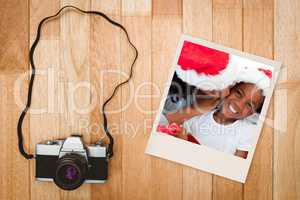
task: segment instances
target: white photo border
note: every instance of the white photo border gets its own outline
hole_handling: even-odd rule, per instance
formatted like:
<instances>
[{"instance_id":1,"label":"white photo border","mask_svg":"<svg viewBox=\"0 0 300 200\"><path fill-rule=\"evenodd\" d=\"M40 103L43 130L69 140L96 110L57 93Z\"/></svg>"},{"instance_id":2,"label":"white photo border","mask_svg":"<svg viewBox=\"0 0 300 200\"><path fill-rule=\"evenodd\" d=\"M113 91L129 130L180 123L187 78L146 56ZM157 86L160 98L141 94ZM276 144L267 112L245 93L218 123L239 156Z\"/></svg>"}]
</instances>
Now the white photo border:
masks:
<instances>
[{"instance_id":1,"label":"white photo border","mask_svg":"<svg viewBox=\"0 0 300 200\"><path fill-rule=\"evenodd\" d=\"M262 128L270 102L281 67L281 62L276 61L257 56L240 51L217 44L191 36L183 34L180 39L172 65L169 79L166 85L164 92L152 129L145 152L147 154L179 163L233 180L243 183L245 183L250 166L252 161L256 146L261 134ZM264 102L255 131L256 135L254 144L252 148L248 153L247 159L245 159L212 149L203 145L196 144L165 134L157 133L156 130L171 83L184 41L188 41L228 53L234 55L240 56L255 61L274 67L273 74L270 87L265 98Z\"/></svg>"}]
</instances>

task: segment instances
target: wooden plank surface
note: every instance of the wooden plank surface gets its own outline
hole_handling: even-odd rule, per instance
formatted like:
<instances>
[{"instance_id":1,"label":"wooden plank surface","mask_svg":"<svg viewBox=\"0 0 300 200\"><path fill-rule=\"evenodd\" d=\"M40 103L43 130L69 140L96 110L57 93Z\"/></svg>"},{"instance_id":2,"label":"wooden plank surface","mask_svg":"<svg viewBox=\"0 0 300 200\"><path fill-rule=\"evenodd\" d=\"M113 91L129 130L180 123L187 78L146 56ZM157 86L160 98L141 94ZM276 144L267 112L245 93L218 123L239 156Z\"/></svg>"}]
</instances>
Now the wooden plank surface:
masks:
<instances>
[{"instance_id":1,"label":"wooden plank surface","mask_svg":"<svg viewBox=\"0 0 300 200\"><path fill-rule=\"evenodd\" d=\"M244 9L243 16L244 20L243 25L244 29L243 34L243 44L244 46L243 51L268 58L273 59L273 7L274 9L273 1L267 0L261 1L244 1ZM273 169L273 123L264 126L257 147L250 169L247 182L244 186L244 200L257 200L272 199ZM273 121L273 104L271 101L269 111L266 117L269 121Z\"/></svg>"},{"instance_id":2,"label":"wooden plank surface","mask_svg":"<svg viewBox=\"0 0 300 200\"><path fill-rule=\"evenodd\" d=\"M59 40L61 52L60 56L59 70L62 74L60 81L59 91L60 99L60 104L63 108L60 114L59 133L60 138L65 138L73 134L79 134L83 136L83 141L89 143L91 138L89 133L85 127L89 122L90 115L87 109L90 104L90 88L86 85L90 83L90 16L78 12L73 9L67 9L60 18L60 36ZM77 192L60 191L60 198L63 200L91 199L91 185L85 184L79 188ZM60 7L67 5L73 5L81 8L84 10L90 10L91 6L90 1L80 0L60 0Z\"/></svg>"},{"instance_id":3,"label":"wooden plank surface","mask_svg":"<svg viewBox=\"0 0 300 200\"><path fill-rule=\"evenodd\" d=\"M48 140L55 139L59 137L59 118L58 114L48 112L48 103L50 98L54 98L54 94L48 93L49 89L47 84L48 80L47 69L54 65L57 65L59 62L59 42L57 41L41 40L35 54L35 62L38 67L35 85L32 98L36 100L32 102L32 111L30 114L30 136L31 153L35 153L35 145L40 142ZM31 171L31 199L48 199L59 198L59 190L51 183L47 182L39 183L35 181L35 177L33 176L35 173L35 163L30 161ZM49 191L50 195L44 192L45 191Z\"/></svg>"},{"instance_id":4,"label":"wooden plank surface","mask_svg":"<svg viewBox=\"0 0 300 200\"><path fill-rule=\"evenodd\" d=\"M276 91L274 117L275 134L274 137L274 185L273 190L274 200L288 199L292 200L296 200L300 199L300 183L299 179L300 173L300 163L299 154L300 148L299 139L299 117L300 109L299 105L300 77L300 73L299 66L300 62L299 55L300 46L299 37L300 33L299 24L299 10L300 6L299 1L293 1L289 0L285 1L281 0L275 0L274 19L275 24L274 29L274 58L280 60L284 63L284 70L281 74L279 81L282 85L284 82L286 86ZM286 107L281 106L286 104Z\"/></svg>"},{"instance_id":5,"label":"wooden plank surface","mask_svg":"<svg viewBox=\"0 0 300 200\"><path fill-rule=\"evenodd\" d=\"M181 0L176 0L171 5L166 1L153 1L152 12L153 13L152 20L152 71L151 69L153 86L152 89L152 120L156 116L165 86L166 81L169 79L169 74L172 67L173 56L175 52L177 43L180 37L182 30L182 17ZM183 191L182 187L183 183L182 166L176 163L153 157L151 160L151 172L153 187L151 187L151 199L182 199ZM157 181L157 177L166 177L161 179L160 180L160 184L153 184Z\"/></svg>"},{"instance_id":6,"label":"wooden plank surface","mask_svg":"<svg viewBox=\"0 0 300 200\"><path fill-rule=\"evenodd\" d=\"M1 10L0 26L1 24L0 39L1 43L0 48L0 91L1 95L0 100L0 109L2 113L0 119L1 129L0 152L1 150L0 160L1 158L0 167L0 199L22 199L27 200L31 199L30 192L30 169L29 162L23 159L19 153L17 146L17 141L16 128L19 115L22 110L25 103L25 99L28 81L27 80L26 72L28 68L28 56L29 37L28 39L29 31L28 27L29 21L28 15L29 13L29 5L27 1L16 1L11 1L1 2L0 12ZM23 126L25 148L29 150L29 122L28 117L24 119Z\"/></svg>"},{"instance_id":7,"label":"wooden plank surface","mask_svg":"<svg viewBox=\"0 0 300 200\"><path fill-rule=\"evenodd\" d=\"M0 50L1 132L2 138L0 142L1 158L7 162L1 162L0 199L16 200L63 199L181 199L192 199L217 200L221 199L270 200L300 200L300 174L299 101L300 80L299 61L300 42L299 15L300 2L292 0L202 0L177 0L172 2L164 0L147 0L143 1L127 0L100 1L94 0L46 0L41 3L37 0L13 1L1 1L0 36ZM111 17L125 25L133 42L137 47L140 53L131 85L123 87L108 107L110 111L123 108L123 112L108 113L112 133L115 137L115 155L110 164L110 175L107 185L85 185L76 191L70 192L61 191L52 183L41 183L34 180L34 162L24 160L18 153L16 131L16 124L21 109L13 93L16 80L23 77L23 84L27 83L27 76L22 75L28 67L28 48L35 36L38 22L44 17L54 13L60 7L67 4L72 4L82 8L103 11ZM258 55L283 61L284 65L273 103L268 113L271 123L266 126L259 141L247 182L244 185L178 164L145 155L144 150L155 114L174 54L180 32L186 33ZM66 12L63 16L48 23L44 27L42 39L36 51L35 57L38 73L34 88L32 111L24 122L25 145L33 154L36 143L46 140L69 136L73 132L83 133L85 142L94 142L104 134L99 126L102 120L99 109L103 99L109 95L114 85L125 79L129 69L133 53L121 31L99 18L84 16L76 12ZM27 85L21 85L22 91L18 96L25 100ZM103 76L102 70L121 70L122 73L113 73ZM72 103L78 107L80 111L72 109ZM88 107L92 108L90 113L83 110ZM70 88L76 91L70 95Z\"/></svg>"},{"instance_id":8,"label":"wooden plank surface","mask_svg":"<svg viewBox=\"0 0 300 200\"><path fill-rule=\"evenodd\" d=\"M122 24L126 27L131 39L133 43L139 51L139 57L134 68L134 76L129 85L124 86L121 90L122 96L122 107L126 107L121 114L121 120L120 124L123 136L122 157L122 185L123 183L122 199L126 200L137 199L151 200L151 185L149 184L151 179L151 159L149 156L145 156L144 151L151 126L147 126L147 122L151 121L151 117L148 113L151 108L151 98L148 97L151 95L151 87L147 87L147 83L151 81L151 12L152 8L151 1L142 1L124 0L122 3ZM133 51L123 34L122 36L121 51L121 67L123 72L129 75L129 69L134 57Z\"/></svg>"},{"instance_id":9,"label":"wooden plank surface","mask_svg":"<svg viewBox=\"0 0 300 200\"><path fill-rule=\"evenodd\" d=\"M47 109L52 107L56 103L52 100L56 99L54 84L48 85L48 80L55 84L48 75L48 69L58 70L59 64L59 57L60 53L59 46L59 25L56 21L47 23L45 31L43 31L41 39L35 51L34 60L37 70L37 74L33 91L32 97L34 100L32 103L32 111L30 114L30 145L31 153L35 153L35 145L40 142L47 140L56 139L59 137L59 116L54 109L50 111ZM35 162L30 162L31 175L30 180L31 186L30 190L31 198L35 200L42 199L60 199L60 194L58 189L50 182L39 183L35 181ZM59 1L45 3L45 7L41 7L35 12L30 12L30 31L29 35L30 41L30 45L35 40L37 27L40 20L45 17L43 14L43 10L47 10L48 14L52 13L59 8ZM38 1L34 0L30 0L30 10L35 10L36 5L38 5Z\"/></svg>"},{"instance_id":10,"label":"wooden plank surface","mask_svg":"<svg viewBox=\"0 0 300 200\"><path fill-rule=\"evenodd\" d=\"M125 78L119 72L121 69L121 34L124 34L119 28L114 26L99 16L93 16L91 19L91 35L90 52L91 68L90 73L92 86L94 89L92 92L92 107L90 132L93 142L95 142L101 138L105 137L101 124L103 119L101 113L101 107L104 102L112 92L113 89L119 82ZM117 111L121 108L121 91L118 91L116 96L107 106L107 114L110 132L113 135L115 144L114 147L114 156L110 163L109 168L110 175L107 184L103 185L96 184L92 186L92 199L102 198L105 199L121 199L122 195L122 148L123 138L119 125L121 117ZM91 10L100 10L108 14L113 19L120 22L121 20L121 1L114 1L111 6L107 7L108 4L106 4L101 1L93 0L91 3Z\"/></svg>"},{"instance_id":11,"label":"wooden plank surface","mask_svg":"<svg viewBox=\"0 0 300 200\"><path fill-rule=\"evenodd\" d=\"M133 84L122 88L122 106L127 108L122 113L122 119L120 125L122 128L123 139L122 166L122 174L123 178L122 182L124 187L123 192L123 199L150 199L149 181L150 179L150 158L144 155L144 150L147 140L147 134L150 130L150 126L146 127L147 120L151 120L151 116L147 115L147 111L151 109L151 99L137 96L138 95L150 95L152 89L143 84L151 81L151 45L150 41L151 35L151 20L150 16L142 17L137 17L127 16L122 19L123 23L127 28L133 42L139 50L139 59L136 64L134 78L131 83ZM122 71L128 74L133 57L133 51L129 46L129 45L123 42L121 62L122 62ZM123 36L123 41L125 41L125 37ZM135 116L131 114L135 112Z\"/></svg>"},{"instance_id":12,"label":"wooden plank surface","mask_svg":"<svg viewBox=\"0 0 300 200\"><path fill-rule=\"evenodd\" d=\"M46 1L44 1L42 5L39 0L30 0L30 22L30 28L29 26L30 33L30 37L32 38L36 37L37 27L39 23L44 17L52 15L60 8L60 0ZM60 29L60 22L59 18L55 19L54 19L42 28L42 38L47 39L59 39Z\"/></svg>"},{"instance_id":13,"label":"wooden plank surface","mask_svg":"<svg viewBox=\"0 0 300 200\"><path fill-rule=\"evenodd\" d=\"M13 1L1 1L0 14L1 12L0 26L1 24L0 39L1 43L0 48L0 67L1 73L6 72L21 72L27 69L28 65L28 59L27 55L29 43L28 37L29 31L29 17L28 19L29 11L29 5L28 1L11 0Z\"/></svg>"},{"instance_id":14,"label":"wooden plank surface","mask_svg":"<svg viewBox=\"0 0 300 200\"><path fill-rule=\"evenodd\" d=\"M29 166L29 162L22 157L21 156L17 148L17 142L16 127L18 118L25 101L26 91L28 82L23 74L19 73L14 74L10 73L6 74L1 72L0 79L0 90L1 94L0 101L0 108L3 113L0 117L0 122L2 129L0 130L2 137L0 141L0 149L1 153L0 157L2 160L0 164L1 177L0 182L0 199L19 199L30 200L30 185L29 179L30 175ZM29 121L27 117L23 124L23 128L25 144L25 148L29 150ZM18 79L20 80L18 86L15 91L15 84ZM20 101L16 101L17 98ZM15 146L15 148L11 147Z\"/></svg>"}]
</instances>

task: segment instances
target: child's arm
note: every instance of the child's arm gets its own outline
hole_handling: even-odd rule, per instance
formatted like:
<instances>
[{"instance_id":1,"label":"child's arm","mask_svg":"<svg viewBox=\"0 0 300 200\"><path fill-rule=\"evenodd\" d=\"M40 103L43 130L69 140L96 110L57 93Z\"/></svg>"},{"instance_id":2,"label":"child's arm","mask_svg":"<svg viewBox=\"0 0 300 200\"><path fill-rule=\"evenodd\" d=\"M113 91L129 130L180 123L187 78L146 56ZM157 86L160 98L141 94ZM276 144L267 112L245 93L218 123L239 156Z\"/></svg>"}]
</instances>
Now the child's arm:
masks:
<instances>
[{"instance_id":1,"label":"child's arm","mask_svg":"<svg viewBox=\"0 0 300 200\"><path fill-rule=\"evenodd\" d=\"M187 136L186 131L184 128L182 128L175 133L177 134L174 134L175 137L180 138L186 140L187 140Z\"/></svg>"},{"instance_id":2,"label":"child's arm","mask_svg":"<svg viewBox=\"0 0 300 200\"><path fill-rule=\"evenodd\" d=\"M168 134L181 139L198 144L200 144L200 142L189 132L191 131L190 128L186 127L183 127L186 125L180 125L175 123L171 123L171 124L164 125L162 124L158 124L156 131L162 133ZM192 121L187 121L187 123L190 122Z\"/></svg>"},{"instance_id":3,"label":"child's arm","mask_svg":"<svg viewBox=\"0 0 300 200\"><path fill-rule=\"evenodd\" d=\"M246 159L248 154L248 151L239 150L237 149L234 155L242 158Z\"/></svg>"},{"instance_id":4,"label":"child's arm","mask_svg":"<svg viewBox=\"0 0 300 200\"><path fill-rule=\"evenodd\" d=\"M177 135L174 135L177 137L188 141L193 143L201 145L200 144L200 143L192 134L187 132L183 127L180 132L177 133Z\"/></svg>"}]
</instances>

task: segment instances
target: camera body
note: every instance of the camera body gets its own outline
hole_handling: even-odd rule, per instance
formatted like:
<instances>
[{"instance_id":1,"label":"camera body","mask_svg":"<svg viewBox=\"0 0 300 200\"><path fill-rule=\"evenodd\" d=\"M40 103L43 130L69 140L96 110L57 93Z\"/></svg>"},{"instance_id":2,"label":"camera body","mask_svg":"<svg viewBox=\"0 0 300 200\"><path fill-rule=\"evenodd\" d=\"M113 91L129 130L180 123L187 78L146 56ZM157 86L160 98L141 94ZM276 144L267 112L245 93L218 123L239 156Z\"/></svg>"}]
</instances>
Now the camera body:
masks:
<instances>
[{"instance_id":1,"label":"camera body","mask_svg":"<svg viewBox=\"0 0 300 200\"><path fill-rule=\"evenodd\" d=\"M108 174L108 167L107 148L104 146L98 143L86 146L83 143L80 136L74 136L69 137L64 140L53 140L42 143L36 145L36 180L41 181L54 181L57 186L66 190L73 190L85 183L103 183L106 181Z\"/></svg>"}]
</instances>

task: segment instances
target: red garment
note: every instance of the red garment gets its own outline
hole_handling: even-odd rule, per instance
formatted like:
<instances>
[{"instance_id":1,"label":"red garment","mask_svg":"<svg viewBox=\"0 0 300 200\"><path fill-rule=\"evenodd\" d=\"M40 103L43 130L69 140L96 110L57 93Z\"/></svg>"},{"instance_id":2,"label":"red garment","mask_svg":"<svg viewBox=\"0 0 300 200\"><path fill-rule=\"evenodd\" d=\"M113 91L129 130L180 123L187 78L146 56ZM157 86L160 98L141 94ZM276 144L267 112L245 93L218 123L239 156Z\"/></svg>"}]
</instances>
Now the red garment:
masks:
<instances>
[{"instance_id":1,"label":"red garment","mask_svg":"<svg viewBox=\"0 0 300 200\"><path fill-rule=\"evenodd\" d=\"M157 127L157 131L160 132L164 133L169 135L176 136L176 134L182 130L182 129L178 124L174 123L173 123L169 125L158 125ZM187 134L187 141L197 144L201 144L197 141L198 140L191 135L192 134Z\"/></svg>"},{"instance_id":2,"label":"red garment","mask_svg":"<svg viewBox=\"0 0 300 200\"><path fill-rule=\"evenodd\" d=\"M194 137L190 134L187 135L187 140L190 142L197 144L200 144L195 137Z\"/></svg>"},{"instance_id":3,"label":"red garment","mask_svg":"<svg viewBox=\"0 0 300 200\"><path fill-rule=\"evenodd\" d=\"M160 132L165 133L171 135L175 136L173 135L175 135L183 129L178 125L179 124L173 123L169 125L158 125L157 127L157 131Z\"/></svg>"}]
</instances>

